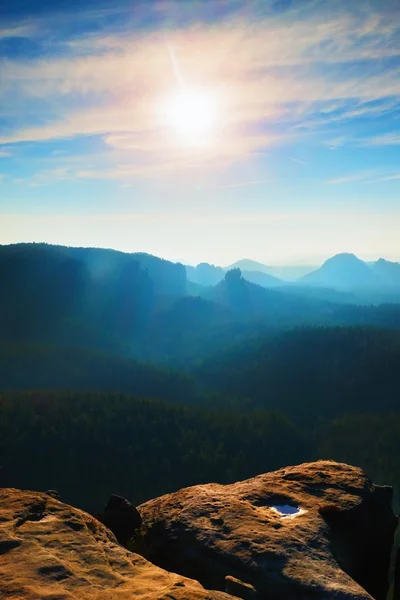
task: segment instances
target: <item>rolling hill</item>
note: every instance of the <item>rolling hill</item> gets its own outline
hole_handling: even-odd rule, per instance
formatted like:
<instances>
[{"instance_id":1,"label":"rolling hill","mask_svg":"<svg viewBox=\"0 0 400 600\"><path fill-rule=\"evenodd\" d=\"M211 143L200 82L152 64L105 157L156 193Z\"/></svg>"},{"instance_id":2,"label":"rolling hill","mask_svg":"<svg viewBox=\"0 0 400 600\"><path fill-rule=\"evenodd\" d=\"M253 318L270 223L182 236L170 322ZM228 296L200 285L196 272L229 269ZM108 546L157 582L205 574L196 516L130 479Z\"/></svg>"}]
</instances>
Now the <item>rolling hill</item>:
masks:
<instances>
[{"instance_id":1,"label":"rolling hill","mask_svg":"<svg viewBox=\"0 0 400 600\"><path fill-rule=\"evenodd\" d=\"M363 261L358 258L353 254L347 253L343 253L335 256L329 259L318 269L300 278L299 282L303 285L311 285L327 287L338 289L350 290L358 288L375 288L382 285L382 281L378 274Z\"/></svg>"},{"instance_id":2,"label":"rolling hill","mask_svg":"<svg viewBox=\"0 0 400 600\"><path fill-rule=\"evenodd\" d=\"M257 261L246 259L242 259L225 268L226 271L235 268L239 268L244 272L259 272L274 276L281 280L290 282L294 281L308 273L316 269L316 265L305 265L299 264L289 265L266 265Z\"/></svg>"},{"instance_id":3,"label":"rolling hill","mask_svg":"<svg viewBox=\"0 0 400 600\"><path fill-rule=\"evenodd\" d=\"M395 286L400 288L400 263L388 261L382 258L380 258L377 262L373 263L370 267L379 277L386 285Z\"/></svg>"}]
</instances>

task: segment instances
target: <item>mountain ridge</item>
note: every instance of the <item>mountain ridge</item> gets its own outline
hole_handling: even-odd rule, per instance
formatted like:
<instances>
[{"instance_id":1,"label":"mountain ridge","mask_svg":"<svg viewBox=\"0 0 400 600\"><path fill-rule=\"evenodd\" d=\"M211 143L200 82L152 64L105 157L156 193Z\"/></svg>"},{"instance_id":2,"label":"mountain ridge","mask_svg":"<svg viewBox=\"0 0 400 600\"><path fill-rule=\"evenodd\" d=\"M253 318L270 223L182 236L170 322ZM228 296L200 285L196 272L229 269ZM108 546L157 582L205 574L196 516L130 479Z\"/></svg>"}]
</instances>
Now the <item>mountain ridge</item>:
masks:
<instances>
[{"instance_id":1,"label":"mountain ridge","mask_svg":"<svg viewBox=\"0 0 400 600\"><path fill-rule=\"evenodd\" d=\"M385 286L400 285L400 264L388 261L382 258L378 259L375 263L367 263L358 258L355 254L349 253L340 253L328 259L317 269L301 278L298 283L330 287L337 289L349 290L360 288L381 288Z\"/></svg>"},{"instance_id":2,"label":"mountain ridge","mask_svg":"<svg viewBox=\"0 0 400 600\"><path fill-rule=\"evenodd\" d=\"M233 269L240 269L245 279L266 288L283 286L287 285L294 286L315 286L329 288L334 290L351 291L356 288L400 287L400 263L381 258L373 262L366 262L359 258L355 254L343 252L329 257L321 266L293 266L289 265L277 266L271 266L249 259L241 259L226 267L207 263L201 263L195 267L191 266L186 266L188 280L204 286L215 285L222 281L225 273ZM202 278L202 273L206 276Z\"/></svg>"}]
</instances>

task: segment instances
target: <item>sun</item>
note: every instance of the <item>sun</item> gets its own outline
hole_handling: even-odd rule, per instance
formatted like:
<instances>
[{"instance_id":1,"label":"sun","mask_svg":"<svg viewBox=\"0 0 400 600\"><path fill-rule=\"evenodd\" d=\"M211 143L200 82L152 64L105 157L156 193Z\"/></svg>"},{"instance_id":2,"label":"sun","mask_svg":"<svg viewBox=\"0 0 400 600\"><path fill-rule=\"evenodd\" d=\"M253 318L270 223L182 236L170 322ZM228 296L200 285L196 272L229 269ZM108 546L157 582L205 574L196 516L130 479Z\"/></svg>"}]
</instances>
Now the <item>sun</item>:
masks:
<instances>
[{"instance_id":1,"label":"sun","mask_svg":"<svg viewBox=\"0 0 400 600\"><path fill-rule=\"evenodd\" d=\"M188 141L194 143L205 139L211 136L216 129L218 118L218 108L216 98L212 92L204 90L186 89L181 89L169 97L165 104L165 115L168 126L184 137Z\"/></svg>"}]
</instances>

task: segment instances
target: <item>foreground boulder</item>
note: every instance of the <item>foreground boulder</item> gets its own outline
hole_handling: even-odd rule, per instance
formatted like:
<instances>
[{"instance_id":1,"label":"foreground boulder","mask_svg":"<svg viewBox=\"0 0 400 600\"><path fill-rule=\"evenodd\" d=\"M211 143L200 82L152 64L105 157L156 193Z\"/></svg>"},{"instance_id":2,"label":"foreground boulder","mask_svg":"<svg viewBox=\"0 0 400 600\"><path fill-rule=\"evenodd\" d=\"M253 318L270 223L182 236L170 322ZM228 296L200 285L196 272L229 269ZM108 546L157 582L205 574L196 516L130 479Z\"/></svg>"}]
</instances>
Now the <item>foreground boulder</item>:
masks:
<instances>
[{"instance_id":1,"label":"foreground boulder","mask_svg":"<svg viewBox=\"0 0 400 600\"><path fill-rule=\"evenodd\" d=\"M385 600L391 550L396 523L391 507L392 488L375 486L361 469L329 461L319 461L269 473L230 485L209 484L184 489L147 502L139 507L147 537L148 558L160 566L196 579L209 589L225 589L227 575L229 590L234 589L234 579L248 586L245 590L248 596L257 592L259 598L267 600L335 599L348 600Z\"/></svg>"},{"instance_id":2,"label":"foreground boulder","mask_svg":"<svg viewBox=\"0 0 400 600\"><path fill-rule=\"evenodd\" d=\"M238 579L231 576L226 576L225 581L225 588L226 592L238 597L244 600L254 600L258 598L258 594L254 587L249 584L244 583Z\"/></svg>"},{"instance_id":3,"label":"foreground boulder","mask_svg":"<svg viewBox=\"0 0 400 600\"><path fill-rule=\"evenodd\" d=\"M390 598L396 600L400 598L400 517L399 522L396 534L395 543L393 550L393 572L391 573L392 581L392 588Z\"/></svg>"},{"instance_id":4,"label":"foreground boulder","mask_svg":"<svg viewBox=\"0 0 400 600\"><path fill-rule=\"evenodd\" d=\"M118 545L115 537L106 527L87 514L62 503L46 494L8 489L0 489L0 598L18 600L129 600L136 599L144 600L232 600L232 596L218 592L206 591L199 583L163 570L151 564L141 556L132 553Z\"/></svg>"},{"instance_id":5,"label":"foreground boulder","mask_svg":"<svg viewBox=\"0 0 400 600\"><path fill-rule=\"evenodd\" d=\"M395 569L394 575L393 590L392 598L395 600L400 597L400 551L398 551L396 556Z\"/></svg>"}]
</instances>

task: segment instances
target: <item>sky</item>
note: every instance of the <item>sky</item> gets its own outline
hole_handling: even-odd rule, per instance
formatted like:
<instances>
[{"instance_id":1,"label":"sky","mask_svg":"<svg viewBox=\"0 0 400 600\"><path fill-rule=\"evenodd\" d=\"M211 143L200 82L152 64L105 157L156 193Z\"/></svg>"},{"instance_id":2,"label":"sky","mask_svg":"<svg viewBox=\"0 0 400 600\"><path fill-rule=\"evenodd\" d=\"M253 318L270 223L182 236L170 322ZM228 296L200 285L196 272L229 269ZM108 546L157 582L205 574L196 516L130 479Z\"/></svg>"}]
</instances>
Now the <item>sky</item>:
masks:
<instances>
[{"instance_id":1,"label":"sky","mask_svg":"<svg viewBox=\"0 0 400 600\"><path fill-rule=\"evenodd\" d=\"M35 240L67 245L108 247L128 251L142 251L191 264L205 261L226 266L243 257L271 264L318 264L338 252L351 252L368 261L383 257L400 262L400 2L396 0L255 0L129 1L51 0L2 0L0 7L0 244Z\"/></svg>"}]
</instances>

